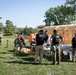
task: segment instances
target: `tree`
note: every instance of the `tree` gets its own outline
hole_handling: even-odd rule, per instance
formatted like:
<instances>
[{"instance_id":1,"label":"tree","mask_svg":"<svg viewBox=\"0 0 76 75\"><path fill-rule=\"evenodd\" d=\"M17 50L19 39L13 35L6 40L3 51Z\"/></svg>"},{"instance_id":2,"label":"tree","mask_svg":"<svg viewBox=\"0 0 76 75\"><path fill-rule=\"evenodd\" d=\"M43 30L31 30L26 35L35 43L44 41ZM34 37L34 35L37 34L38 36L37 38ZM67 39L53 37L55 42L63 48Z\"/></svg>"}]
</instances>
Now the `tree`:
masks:
<instances>
[{"instance_id":1,"label":"tree","mask_svg":"<svg viewBox=\"0 0 76 75\"><path fill-rule=\"evenodd\" d=\"M8 35L13 35L14 32L15 34L15 29L16 29L12 22L13 21L7 20L6 21L5 34Z\"/></svg>"},{"instance_id":2,"label":"tree","mask_svg":"<svg viewBox=\"0 0 76 75\"><path fill-rule=\"evenodd\" d=\"M74 5L76 1L76 0L66 0L66 4L68 4L72 6L74 6Z\"/></svg>"},{"instance_id":3,"label":"tree","mask_svg":"<svg viewBox=\"0 0 76 75\"><path fill-rule=\"evenodd\" d=\"M45 12L45 17L47 18L43 21L45 22L47 26L49 26L53 24L56 25L69 24L70 24L70 23L73 19L73 17L74 13L73 15L74 9L71 7L67 7L63 5L59 6L58 6L54 8L51 8Z\"/></svg>"},{"instance_id":4,"label":"tree","mask_svg":"<svg viewBox=\"0 0 76 75\"><path fill-rule=\"evenodd\" d=\"M0 30L3 30L4 28L3 22L2 24L0 21Z\"/></svg>"},{"instance_id":5,"label":"tree","mask_svg":"<svg viewBox=\"0 0 76 75\"><path fill-rule=\"evenodd\" d=\"M26 26L22 32L24 32L25 35L28 36L31 34L37 33L37 29L36 29L29 27L30 28L27 27Z\"/></svg>"},{"instance_id":6,"label":"tree","mask_svg":"<svg viewBox=\"0 0 76 75\"><path fill-rule=\"evenodd\" d=\"M37 28L41 29L45 27L45 25L41 25L37 26Z\"/></svg>"},{"instance_id":7,"label":"tree","mask_svg":"<svg viewBox=\"0 0 76 75\"><path fill-rule=\"evenodd\" d=\"M73 18L74 22L76 19L76 0L66 0L66 6L69 6L73 8L74 10L73 15L74 13Z\"/></svg>"}]
</instances>

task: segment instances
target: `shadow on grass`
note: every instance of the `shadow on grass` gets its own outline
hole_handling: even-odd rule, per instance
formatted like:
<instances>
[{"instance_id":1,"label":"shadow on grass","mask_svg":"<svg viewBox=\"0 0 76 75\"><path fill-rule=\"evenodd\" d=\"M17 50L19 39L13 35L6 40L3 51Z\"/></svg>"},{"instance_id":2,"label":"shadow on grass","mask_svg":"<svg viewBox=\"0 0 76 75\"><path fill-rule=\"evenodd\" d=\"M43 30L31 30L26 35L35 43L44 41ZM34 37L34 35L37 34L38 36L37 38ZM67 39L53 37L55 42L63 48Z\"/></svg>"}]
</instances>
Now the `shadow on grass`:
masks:
<instances>
[{"instance_id":1,"label":"shadow on grass","mask_svg":"<svg viewBox=\"0 0 76 75\"><path fill-rule=\"evenodd\" d=\"M52 65L51 62L42 62L42 64L38 63L39 61L36 63L34 63L34 57L32 55L31 57L29 56L25 57L21 57L17 58L11 58L14 59L10 61L6 61L3 63L7 63L12 64L10 63L17 64L24 64L29 65L27 64L34 65Z\"/></svg>"},{"instance_id":2,"label":"shadow on grass","mask_svg":"<svg viewBox=\"0 0 76 75\"><path fill-rule=\"evenodd\" d=\"M53 61L52 56L48 55L44 55L43 58L49 60L47 61L52 61L52 59Z\"/></svg>"},{"instance_id":3,"label":"shadow on grass","mask_svg":"<svg viewBox=\"0 0 76 75\"><path fill-rule=\"evenodd\" d=\"M29 54L25 54L17 52L18 53L13 53L13 56L19 57L20 59L25 57L29 56Z\"/></svg>"},{"instance_id":4,"label":"shadow on grass","mask_svg":"<svg viewBox=\"0 0 76 75\"><path fill-rule=\"evenodd\" d=\"M61 62L71 62L69 56L68 55L66 56L62 55L64 56L61 56ZM48 55L44 55L44 58L48 60L49 61L53 61L53 56L51 55L46 54Z\"/></svg>"},{"instance_id":5,"label":"shadow on grass","mask_svg":"<svg viewBox=\"0 0 76 75\"><path fill-rule=\"evenodd\" d=\"M32 57L27 57L25 58L20 58L24 61L31 61L29 62L34 61L34 58Z\"/></svg>"},{"instance_id":6,"label":"shadow on grass","mask_svg":"<svg viewBox=\"0 0 76 75\"><path fill-rule=\"evenodd\" d=\"M9 52L14 52L14 50L6 50Z\"/></svg>"},{"instance_id":7,"label":"shadow on grass","mask_svg":"<svg viewBox=\"0 0 76 75\"><path fill-rule=\"evenodd\" d=\"M11 63L15 64L19 63L17 64L24 64L29 65L27 64L34 65L53 65L50 63L40 63L42 64L38 63L34 63L34 61L9 61L4 63L8 63L11 64Z\"/></svg>"},{"instance_id":8,"label":"shadow on grass","mask_svg":"<svg viewBox=\"0 0 76 75\"><path fill-rule=\"evenodd\" d=\"M5 58L0 56L0 58L4 59Z\"/></svg>"},{"instance_id":9,"label":"shadow on grass","mask_svg":"<svg viewBox=\"0 0 76 75\"><path fill-rule=\"evenodd\" d=\"M0 54L12 54L9 52L0 52Z\"/></svg>"},{"instance_id":10,"label":"shadow on grass","mask_svg":"<svg viewBox=\"0 0 76 75\"><path fill-rule=\"evenodd\" d=\"M61 62L73 62L69 60L71 59L62 59Z\"/></svg>"},{"instance_id":11,"label":"shadow on grass","mask_svg":"<svg viewBox=\"0 0 76 75\"><path fill-rule=\"evenodd\" d=\"M4 51L0 52L0 54L12 54L10 53L15 51L12 50L8 50L6 51L2 52Z\"/></svg>"},{"instance_id":12,"label":"shadow on grass","mask_svg":"<svg viewBox=\"0 0 76 75\"><path fill-rule=\"evenodd\" d=\"M16 61L9 61L4 63L10 63L17 64L15 63L22 64L32 64L33 62L34 61L28 62L30 61L26 62L28 61L20 61L14 60Z\"/></svg>"}]
</instances>

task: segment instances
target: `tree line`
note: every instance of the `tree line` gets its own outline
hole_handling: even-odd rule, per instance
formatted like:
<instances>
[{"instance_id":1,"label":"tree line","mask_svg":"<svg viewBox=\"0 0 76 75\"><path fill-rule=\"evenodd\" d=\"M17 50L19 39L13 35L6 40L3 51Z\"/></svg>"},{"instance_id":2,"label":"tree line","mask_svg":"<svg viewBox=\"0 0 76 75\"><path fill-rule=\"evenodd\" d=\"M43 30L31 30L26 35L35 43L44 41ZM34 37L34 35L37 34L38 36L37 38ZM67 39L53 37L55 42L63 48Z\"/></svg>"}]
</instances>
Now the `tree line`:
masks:
<instances>
[{"instance_id":1,"label":"tree line","mask_svg":"<svg viewBox=\"0 0 76 75\"><path fill-rule=\"evenodd\" d=\"M7 19L4 27L3 23L0 22L0 30L3 30L4 31L4 35L5 35L9 36L7 35L19 34L23 32L26 36L27 36L33 33L37 33L38 30L36 28L28 27L27 26L21 30L17 30L19 29L15 26L17 25L14 25L12 21L8 20Z\"/></svg>"}]
</instances>

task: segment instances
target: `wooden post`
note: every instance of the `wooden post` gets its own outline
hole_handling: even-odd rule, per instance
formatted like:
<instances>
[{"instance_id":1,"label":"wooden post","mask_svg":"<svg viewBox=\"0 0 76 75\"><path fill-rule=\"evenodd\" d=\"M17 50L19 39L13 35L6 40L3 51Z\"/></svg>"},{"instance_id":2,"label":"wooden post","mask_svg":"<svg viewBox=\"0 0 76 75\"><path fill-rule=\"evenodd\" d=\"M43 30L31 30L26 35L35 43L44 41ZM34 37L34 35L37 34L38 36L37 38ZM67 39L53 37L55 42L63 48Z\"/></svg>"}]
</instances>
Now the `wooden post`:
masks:
<instances>
[{"instance_id":1,"label":"wooden post","mask_svg":"<svg viewBox=\"0 0 76 75\"><path fill-rule=\"evenodd\" d=\"M8 44L9 40L7 40L7 44L6 46L8 49Z\"/></svg>"}]
</instances>

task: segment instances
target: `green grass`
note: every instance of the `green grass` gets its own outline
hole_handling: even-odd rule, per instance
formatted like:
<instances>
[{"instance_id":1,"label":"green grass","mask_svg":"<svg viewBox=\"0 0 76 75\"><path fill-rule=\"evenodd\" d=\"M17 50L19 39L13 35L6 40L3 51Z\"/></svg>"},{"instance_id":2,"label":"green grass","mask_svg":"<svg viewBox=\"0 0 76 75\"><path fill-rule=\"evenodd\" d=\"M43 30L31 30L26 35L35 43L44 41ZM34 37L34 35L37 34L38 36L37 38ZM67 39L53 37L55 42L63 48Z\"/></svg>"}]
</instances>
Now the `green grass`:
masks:
<instances>
[{"instance_id":1,"label":"green grass","mask_svg":"<svg viewBox=\"0 0 76 75\"><path fill-rule=\"evenodd\" d=\"M3 39L2 46L0 46L0 75L52 75L50 74L59 75L76 75L76 63L68 62L67 60L62 62L62 60L60 64L61 65L51 65L52 62L50 56L47 56L47 59L43 58L43 63L41 65L37 64L38 65L34 64L33 65L34 59L35 56L33 54L27 55L21 55L17 54L17 58L15 59L11 58L13 57L13 48L14 48L13 44L14 38L12 37L4 37ZM8 48L6 48L6 43L7 45L6 41L9 40L8 44Z\"/></svg>"}]
</instances>

